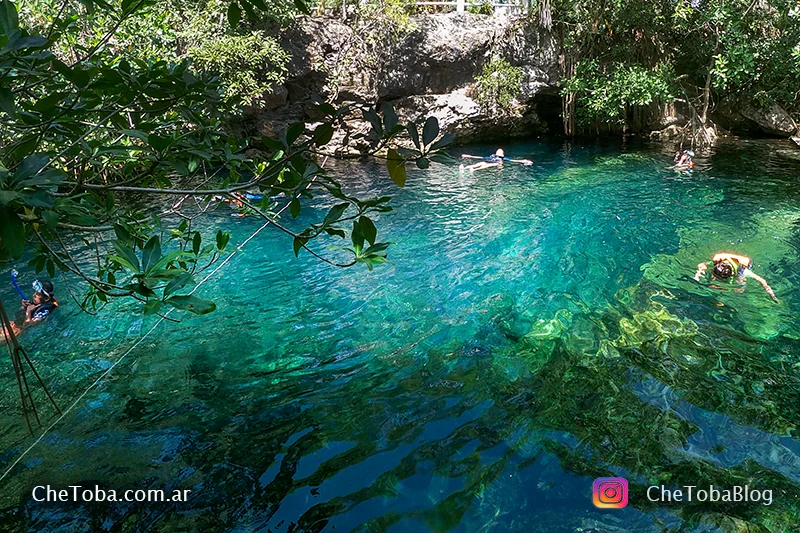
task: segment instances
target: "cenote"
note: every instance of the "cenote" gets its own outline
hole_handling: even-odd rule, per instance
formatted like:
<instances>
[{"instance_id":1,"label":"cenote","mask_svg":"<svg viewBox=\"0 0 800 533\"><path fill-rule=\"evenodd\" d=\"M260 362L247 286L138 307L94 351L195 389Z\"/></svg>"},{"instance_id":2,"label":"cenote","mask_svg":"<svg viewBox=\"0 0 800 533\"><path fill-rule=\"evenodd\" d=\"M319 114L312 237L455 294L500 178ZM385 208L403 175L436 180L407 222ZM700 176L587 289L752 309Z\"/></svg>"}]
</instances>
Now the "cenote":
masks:
<instances>
[{"instance_id":1,"label":"cenote","mask_svg":"<svg viewBox=\"0 0 800 533\"><path fill-rule=\"evenodd\" d=\"M218 304L215 313L161 324L29 451L1 482L0 529L15 531L252 531L525 532L797 531L800 527L800 420L799 295L800 196L798 151L787 141L724 141L698 158L691 174L670 170L671 153L661 145L540 142L507 145L508 155L534 158L537 164L461 174L454 163L410 172L405 189L394 187L380 162L335 164L331 172L347 177L348 189L363 196L392 195L394 211L377 217L381 240L391 240L390 264L337 270L303 253L295 259L289 237L266 228L199 291ZM62 407L71 404L156 321L133 312L134 303L115 302L95 317L82 313L61 293L62 307L46 326L31 329L24 339L43 377ZM188 503L115 505L38 503L30 497L33 486L99 485L111 489L192 489ZM776 305L753 280L739 293L733 283L716 289L692 279L696 265L722 250L748 255L781 299ZM12 367L2 365L0 464L5 472L34 441L22 422ZM747 487L773 491L773 502L657 503L644 497L648 486ZM599 477L626 477L631 491L625 509L597 510L592 503L592 481ZM240 243L262 224L258 218L231 219L223 211L218 218ZM330 205L320 201L288 225L302 229ZM56 418L42 401L43 426L35 429L37 436ZM494 146L470 146L469 153L491 152ZM2 298L13 302L12 288L2 285Z\"/></svg>"}]
</instances>

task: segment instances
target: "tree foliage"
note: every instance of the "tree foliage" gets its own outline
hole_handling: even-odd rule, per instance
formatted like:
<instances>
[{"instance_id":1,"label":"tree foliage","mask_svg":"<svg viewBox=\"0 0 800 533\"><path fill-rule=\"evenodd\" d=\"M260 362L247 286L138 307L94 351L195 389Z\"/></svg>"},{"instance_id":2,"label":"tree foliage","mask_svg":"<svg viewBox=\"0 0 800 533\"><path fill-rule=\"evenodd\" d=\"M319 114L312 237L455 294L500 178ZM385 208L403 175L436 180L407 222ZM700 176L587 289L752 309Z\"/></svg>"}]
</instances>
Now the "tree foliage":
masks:
<instances>
[{"instance_id":1,"label":"tree foliage","mask_svg":"<svg viewBox=\"0 0 800 533\"><path fill-rule=\"evenodd\" d=\"M563 89L564 94L576 94L584 120L626 121L619 111L620 105L645 106L650 102L668 102L687 95L698 110L726 97L750 98L756 95L775 101L797 115L800 111L799 88L800 77L800 8L795 0L645 0L638 2L615 0L552 1L553 18L563 36L566 55L574 59L575 71L567 74ZM639 95L625 94L624 86L628 83L637 83Z\"/></svg>"},{"instance_id":2,"label":"tree foliage","mask_svg":"<svg viewBox=\"0 0 800 533\"><path fill-rule=\"evenodd\" d=\"M60 57L75 61L72 50L94 46L113 28L113 35L104 46L117 57L148 62L164 61L177 64L186 59L192 60L195 69L221 78L226 103L233 109L242 104L254 104L276 84L284 82L288 55L265 29L290 21L296 10L295 6L280 2L262 3L265 9L256 13L250 8L251 21L246 12L243 21L240 4L222 0L180 0L146 1L136 8L135 15L120 21L102 2L66 3L59 0L32 0L20 6L20 19L29 30L44 34L54 25L53 51ZM229 24L228 17L237 11L235 25Z\"/></svg>"},{"instance_id":3,"label":"tree foliage","mask_svg":"<svg viewBox=\"0 0 800 533\"><path fill-rule=\"evenodd\" d=\"M377 231L370 214L390 210L388 197L362 199L351 196L313 160L313 153L330 142L341 117L353 109L338 109L322 101L308 102L308 120L290 125L278 138L241 139L224 129L223 85L219 78L193 70L190 59L178 62L133 57L113 42L119 28L147 6L143 1L125 0L113 5L95 2L97 28L83 41L87 21L66 13L51 19L50 27L36 35L20 23L16 4L4 0L0 2L0 199L0 263L19 259L27 252L36 271L67 271L82 279L88 289L81 305L90 310L114 297L131 297L143 302L144 313L159 313L165 305L202 314L213 310L213 304L194 297L190 291L198 274L229 252L229 235L221 230L202 231L198 220L218 206L220 197L237 201L290 237L297 255L302 249L338 267L365 264L368 268L385 261L388 243L377 241ZM322 220L297 233L285 228L276 215L270 197L278 197L296 218L308 198L325 195L334 203ZM391 106L379 111L367 104L360 110L374 126L373 154L386 149L399 136L405 136L417 126L400 124ZM390 170L395 182L409 159L424 167L442 149L438 129L424 127L424 143L402 154ZM320 238L349 239L353 246L339 248L345 256L325 257L312 249L312 243ZM260 192L264 199L256 203L239 194L248 191Z\"/></svg>"},{"instance_id":4,"label":"tree foliage","mask_svg":"<svg viewBox=\"0 0 800 533\"><path fill-rule=\"evenodd\" d=\"M476 101L487 111L497 108L504 110L509 110L512 103L521 93L524 76L521 68L513 66L506 60L502 58L494 58L483 66L481 73L476 79Z\"/></svg>"}]
</instances>

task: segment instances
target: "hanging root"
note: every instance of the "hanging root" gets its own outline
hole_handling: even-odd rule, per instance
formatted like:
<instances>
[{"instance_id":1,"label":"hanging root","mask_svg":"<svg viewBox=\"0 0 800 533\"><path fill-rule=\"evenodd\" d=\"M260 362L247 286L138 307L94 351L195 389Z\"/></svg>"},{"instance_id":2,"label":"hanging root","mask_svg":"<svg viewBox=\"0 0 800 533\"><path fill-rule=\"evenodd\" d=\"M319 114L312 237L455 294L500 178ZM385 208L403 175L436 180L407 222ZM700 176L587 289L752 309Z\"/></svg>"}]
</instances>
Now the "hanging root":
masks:
<instances>
[{"instance_id":1,"label":"hanging root","mask_svg":"<svg viewBox=\"0 0 800 533\"><path fill-rule=\"evenodd\" d=\"M29 407L36 420L37 424L42 425L37 410L27 379L23 358L35 376L56 411L61 415L61 411L34 366L27 353L18 340L14 329L3 304L0 298L0 329L3 333L16 378L24 417L29 433L33 435L32 427L29 414Z\"/></svg>"}]
</instances>

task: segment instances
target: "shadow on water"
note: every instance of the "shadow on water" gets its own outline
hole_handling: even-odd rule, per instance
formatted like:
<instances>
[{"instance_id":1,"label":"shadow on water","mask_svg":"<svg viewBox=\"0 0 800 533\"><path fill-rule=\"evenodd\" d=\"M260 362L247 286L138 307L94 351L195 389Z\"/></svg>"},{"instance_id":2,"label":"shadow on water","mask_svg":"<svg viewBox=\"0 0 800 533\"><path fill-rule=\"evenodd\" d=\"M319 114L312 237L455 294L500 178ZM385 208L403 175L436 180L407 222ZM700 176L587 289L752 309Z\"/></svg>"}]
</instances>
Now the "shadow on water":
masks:
<instances>
[{"instance_id":1,"label":"shadow on water","mask_svg":"<svg viewBox=\"0 0 800 533\"><path fill-rule=\"evenodd\" d=\"M191 318L162 328L32 451L1 487L0 523L19 531L531 531L535 532L790 531L800 529L800 474L798 341L800 326L791 310L798 302L796 272L800 201L791 178L798 168L768 143L722 145L688 176L666 168L667 150L645 146L591 146L515 145L508 152L533 157L540 165L470 175L443 166L411 175L407 189L394 192L398 211L378 221L395 245L392 265L374 273L332 271L309 260L293 260L279 235L253 242L209 294L220 302L212 321ZM62 402L77 396L114 358L103 351L128 345L147 324L129 334L133 318L102 322L68 312L53 324L71 333L58 340L36 335L38 357ZM48 505L32 501L32 486L100 485L106 488L191 488L189 503ZM742 293L714 290L690 280L696 264L718 249L731 247L754 256L755 268L772 282L783 303L775 305L754 285ZM656 503L645 498L648 485L771 488L774 502ZM611 475L628 478L631 502L624 510L600 511L591 504L591 479ZM2 464L7 467L31 441L10 425L17 414L11 397L3 398ZM390 190L375 167L341 168L365 194ZM241 239L256 221L244 221L235 230Z\"/></svg>"}]
</instances>

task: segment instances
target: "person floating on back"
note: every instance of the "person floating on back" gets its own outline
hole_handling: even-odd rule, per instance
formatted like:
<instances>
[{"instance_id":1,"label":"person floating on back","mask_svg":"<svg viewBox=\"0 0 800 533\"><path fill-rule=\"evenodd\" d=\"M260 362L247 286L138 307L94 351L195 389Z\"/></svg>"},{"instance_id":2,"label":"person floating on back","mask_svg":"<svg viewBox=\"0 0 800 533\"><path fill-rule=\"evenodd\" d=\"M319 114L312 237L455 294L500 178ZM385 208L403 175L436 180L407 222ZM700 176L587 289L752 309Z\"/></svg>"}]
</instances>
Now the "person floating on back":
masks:
<instances>
[{"instance_id":1,"label":"person floating on back","mask_svg":"<svg viewBox=\"0 0 800 533\"><path fill-rule=\"evenodd\" d=\"M19 336L24 330L43 321L58 307L58 303L54 296L54 287L51 281L46 281L35 280L32 285L34 292L31 301L23 299L14 321L11 321L10 326L15 336ZM0 331L0 339L5 339L7 334L5 331Z\"/></svg>"},{"instance_id":2,"label":"person floating on back","mask_svg":"<svg viewBox=\"0 0 800 533\"><path fill-rule=\"evenodd\" d=\"M752 261L749 257L728 253L716 253L712 259L713 266L711 279L729 279L736 275L739 283L744 284L747 278L752 278L759 282L771 298L777 303L779 302L772 289L764 279L751 271ZM705 274L708 267L708 261L698 264L696 273L694 277L695 281L700 281Z\"/></svg>"},{"instance_id":3,"label":"person floating on back","mask_svg":"<svg viewBox=\"0 0 800 533\"><path fill-rule=\"evenodd\" d=\"M461 158L484 159L480 162L469 166L463 164L458 167L462 170L468 170L472 171L495 167L501 167L504 162L510 162L519 163L528 166L533 165L533 161L526 159L513 159L505 157L504 149L498 148L494 154L485 157L463 154Z\"/></svg>"},{"instance_id":4,"label":"person floating on back","mask_svg":"<svg viewBox=\"0 0 800 533\"><path fill-rule=\"evenodd\" d=\"M677 164L675 166L679 168L682 167L688 168L690 169L694 167L693 157L695 155L693 151L688 150L684 150L682 154L678 151L675 156L674 160Z\"/></svg>"}]
</instances>

